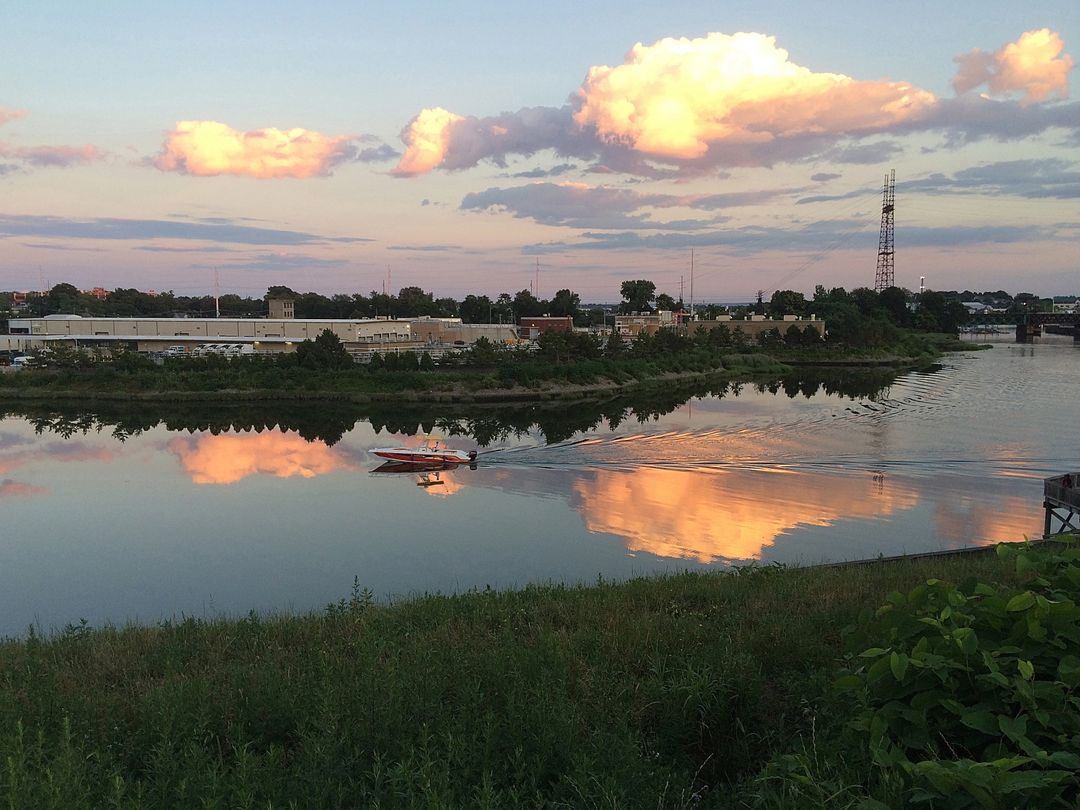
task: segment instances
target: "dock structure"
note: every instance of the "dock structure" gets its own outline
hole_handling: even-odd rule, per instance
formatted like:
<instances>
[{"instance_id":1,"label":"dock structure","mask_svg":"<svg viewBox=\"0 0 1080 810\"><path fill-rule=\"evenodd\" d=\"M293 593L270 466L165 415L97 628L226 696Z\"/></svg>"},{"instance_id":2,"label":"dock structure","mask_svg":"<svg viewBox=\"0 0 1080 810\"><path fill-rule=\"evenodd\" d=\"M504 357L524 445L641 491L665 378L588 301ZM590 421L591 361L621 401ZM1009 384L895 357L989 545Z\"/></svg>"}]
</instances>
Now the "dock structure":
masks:
<instances>
[{"instance_id":1,"label":"dock structure","mask_svg":"<svg viewBox=\"0 0 1080 810\"><path fill-rule=\"evenodd\" d=\"M1044 507L1045 511L1044 538L1059 534L1080 533L1080 473L1075 472L1044 479Z\"/></svg>"}]
</instances>

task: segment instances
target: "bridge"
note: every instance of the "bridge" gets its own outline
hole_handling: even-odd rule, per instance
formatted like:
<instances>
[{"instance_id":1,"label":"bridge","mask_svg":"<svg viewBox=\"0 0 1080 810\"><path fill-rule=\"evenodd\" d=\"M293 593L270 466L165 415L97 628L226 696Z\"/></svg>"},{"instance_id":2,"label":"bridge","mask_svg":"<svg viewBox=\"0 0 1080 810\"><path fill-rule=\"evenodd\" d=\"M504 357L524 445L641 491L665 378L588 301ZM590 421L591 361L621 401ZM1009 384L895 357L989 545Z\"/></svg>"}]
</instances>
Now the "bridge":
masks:
<instances>
[{"instance_id":1,"label":"bridge","mask_svg":"<svg viewBox=\"0 0 1080 810\"><path fill-rule=\"evenodd\" d=\"M1025 342L1036 336L1040 335L1045 331L1056 334L1072 334L1074 341L1080 342L1080 313L1055 313L1046 312L1021 315L1016 326L1016 342Z\"/></svg>"}]
</instances>

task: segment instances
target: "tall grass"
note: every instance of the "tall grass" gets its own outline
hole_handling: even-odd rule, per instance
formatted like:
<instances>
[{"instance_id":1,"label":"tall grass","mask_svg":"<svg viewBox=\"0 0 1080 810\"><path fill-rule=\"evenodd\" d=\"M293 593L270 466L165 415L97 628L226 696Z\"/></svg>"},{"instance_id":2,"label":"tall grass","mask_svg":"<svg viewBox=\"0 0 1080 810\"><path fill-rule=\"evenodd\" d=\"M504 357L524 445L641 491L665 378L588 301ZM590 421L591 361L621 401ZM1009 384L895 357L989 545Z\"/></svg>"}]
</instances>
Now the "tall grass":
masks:
<instances>
[{"instance_id":1,"label":"tall grass","mask_svg":"<svg viewBox=\"0 0 1080 810\"><path fill-rule=\"evenodd\" d=\"M749 568L734 574L687 574L589 587L536 586L513 592L479 591L457 596L430 595L381 606L360 590L316 616L171 621L158 626L91 629L79 624L45 638L36 633L0 644L0 801L13 808L148 807L726 807L752 798L754 779L765 763L820 723L818 702L840 651L840 629L891 590L904 590L927 577L1004 576L993 555L827 569Z\"/></svg>"}]
</instances>

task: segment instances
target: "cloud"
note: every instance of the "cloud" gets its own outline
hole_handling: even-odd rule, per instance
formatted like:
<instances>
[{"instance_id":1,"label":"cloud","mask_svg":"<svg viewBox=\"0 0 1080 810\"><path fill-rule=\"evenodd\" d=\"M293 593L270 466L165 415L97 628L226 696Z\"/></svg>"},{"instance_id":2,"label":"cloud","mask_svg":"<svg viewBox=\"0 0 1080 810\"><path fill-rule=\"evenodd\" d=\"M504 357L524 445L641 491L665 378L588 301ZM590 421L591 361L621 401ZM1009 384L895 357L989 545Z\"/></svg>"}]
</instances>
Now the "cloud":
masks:
<instances>
[{"instance_id":1,"label":"cloud","mask_svg":"<svg viewBox=\"0 0 1080 810\"><path fill-rule=\"evenodd\" d=\"M0 480L0 497L22 497L46 494L48 489L16 481L12 479Z\"/></svg>"},{"instance_id":2,"label":"cloud","mask_svg":"<svg viewBox=\"0 0 1080 810\"><path fill-rule=\"evenodd\" d=\"M593 126L602 139L628 143L637 151L666 158L687 159L701 158L714 146L726 143L764 143L776 138L825 133L837 135L881 130L918 114L936 100L933 95L903 82L859 81L841 74L816 73L789 61L787 51L776 47L775 38L753 33L711 33L702 39L666 38L652 45L635 44L620 67L591 67L579 93L581 105L573 117L580 126Z\"/></svg>"},{"instance_id":3,"label":"cloud","mask_svg":"<svg viewBox=\"0 0 1080 810\"><path fill-rule=\"evenodd\" d=\"M664 169L650 161L679 165L689 172L700 172L719 165L766 165L777 160L797 158L833 144L836 138L885 131L903 121L917 118L936 101L934 95L903 82L861 81L840 74L816 73L790 62L771 36L745 33L730 35L714 33L698 39L665 39L649 46L637 44L620 67L592 67L569 105L559 108L534 107L487 118L464 117L440 108L424 109L401 133L407 149L395 173L406 177L436 169L466 169L487 158L502 166L508 153L528 155L550 148L558 155L600 160L594 169L664 177Z\"/></svg>"},{"instance_id":4,"label":"cloud","mask_svg":"<svg viewBox=\"0 0 1080 810\"><path fill-rule=\"evenodd\" d=\"M880 163L896 155L901 147L891 140L860 144L858 140L886 133L893 136L930 131L944 131L948 147L986 138L1018 139L1054 128L1066 128L1080 144L1080 106L1029 103L1054 92L1062 93L1067 56L1057 57L1060 36L1032 31L1002 51L1001 66L994 68L995 87L1010 87L1025 93L1024 103L964 95L945 100L903 81L863 80L836 73L814 71L793 63L772 37L757 33L713 34L694 39L663 39L651 45L636 44L621 65L593 67L563 107L529 107L488 117L465 116L437 107L422 110L401 133L407 150L392 173L406 178L438 169L452 171L470 168L485 160L505 168L510 155L530 156L548 150L558 157L589 161L584 171L657 179L714 174L719 167L759 167L814 158L857 164ZM519 176L535 179L553 175L540 166Z\"/></svg>"},{"instance_id":5,"label":"cloud","mask_svg":"<svg viewBox=\"0 0 1080 810\"><path fill-rule=\"evenodd\" d=\"M815 182L825 182L836 179L838 179L843 175L836 173L821 172L813 174L810 179Z\"/></svg>"},{"instance_id":6,"label":"cloud","mask_svg":"<svg viewBox=\"0 0 1080 810\"><path fill-rule=\"evenodd\" d=\"M198 240L257 245L296 245L329 242L348 243L372 241L364 238L352 237L330 237L304 232L264 228L224 223L188 222L108 218L79 219L49 216L0 214L0 237L13 236L114 240L137 240L170 239Z\"/></svg>"},{"instance_id":7,"label":"cloud","mask_svg":"<svg viewBox=\"0 0 1080 810\"><path fill-rule=\"evenodd\" d=\"M108 154L94 145L72 146L52 146L18 147L0 142L0 158L17 160L36 167L69 167L75 165L83 165L104 159Z\"/></svg>"},{"instance_id":8,"label":"cloud","mask_svg":"<svg viewBox=\"0 0 1080 810\"><path fill-rule=\"evenodd\" d=\"M422 110L407 126L400 135L407 148L398 165L392 173L399 176L410 176L427 172L443 162L448 148L450 135L449 131L452 125L466 119L440 107Z\"/></svg>"},{"instance_id":9,"label":"cloud","mask_svg":"<svg viewBox=\"0 0 1080 810\"><path fill-rule=\"evenodd\" d=\"M463 210L509 212L516 218L526 218L545 225L606 230L619 229L641 229L695 230L714 226L724 218L661 221L639 212L649 208L682 208L706 211L763 204L777 197L794 193L788 189L708 194L675 195L658 193L643 193L629 189L566 182L562 183L537 183L511 188L494 188L467 194L459 207Z\"/></svg>"},{"instance_id":10,"label":"cloud","mask_svg":"<svg viewBox=\"0 0 1080 810\"><path fill-rule=\"evenodd\" d=\"M88 144L77 146L58 145L54 146L47 145L24 147L0 141L0 158L17 162L13 164L0 164L0 177L26 166L41 167L69 167L75 165L82 165L105 159L108 153L98 147ZM26 111L0 108L0 126L26 116Z\"/></svg>"},{"instance_id":11,"label":"cloud","mask_svg":"<svg viewBox=\"0 0 1080 810\"><path fill-rule=\"evenodd\" d=\"M22 110L11 110L0 107L0 126L26 116L26 111Z\"/></svg>"},{"instance_id":12,"label":"cloud","mask_svg":"<svg viewBox=\"0 0 1080 810\"><path fill-rule=\"evenodd\" d=\"M270 128L241 132L221 123L212 121L180 121L167 136L160 153L151 162L160 170L200 176L236 175L263 179L284 177L301 178L329 175L334 166L357 157L357 149L351 136L330 136L300 128L285 130Z\"/></svg>"},{"instance_id":13,"label":"cloud","mask_svg":"<svg viewBox=\"0 0 1080 810\"><path fill-rule=\"evenodd\" d=\"M272 271L289 271L343 267L350 263L344 259L329 259L310 256L278 252L276 253L265 253L245 259L225 259L215 264L192 265L196 267L224 267L245 270L254 269Z\"/></svg>"},{"instance_id":14,"label":"cloud","mask_svg":"<svg viewBox=\"0 0 1080 810\"><path fill-rule=\"evenodd\" d=\"M502 189L494 188L467 194L462 201L460 209L480 211L491 210L510 212L515 218L527 218L546 225L602 229L645 229L692 230L715 225L716 219L663 222L650 219L646 214L633 214L641 208L685 206L695 198L663 194L644 194L632 190L575 183L537 183L529 185Z\"/></svg>"},{"instance_id":15,"label":"cloud","mask_svg":"<svg viewBox=\"0 0 1080 810\"><path fill-rule=\"evenodd\" d=\"M817 156L816 159L826 160L836 163L862 165L878 165L887 161L899 153L903 151L900 145L892 141L880 141L864 144L852 144L834 147Z\"/></svg>"},{"instance_id":16,"label":"cloud","mask_svg":"<svg viewBox=\"0 0 1080 810\"><path fill-rule=\"evenodd\" d=\"M400 157L401 153L388 144L383 143L377 146L365 148L359 151L357 155L356 160L360 162L384 162L396 159Z\"/></svg>"},{"instance_id":17,"label":"cloud","mask_svg":"<svg viewBox=\"0 0 1080 810\"><path fill-rule=\"evenodd\" d=\"M427 245L392 245L387 248L388 250L401 251L439 252L459 251L465 249L461 246L457 245L435 244L429 244Z\"/></svg>"},{"instance_id":18,"label":"cloud","mask_svg":"<svg viewBox=\"0 0 1080 810\"><path fill-rule=\"evenodd\" d=\"M536 179L559 176L577 168L576 164L566 163L562 163L547 169L536 167L529 170L508 175L513 178Z\"/></svg>"},{"instance_id":19,"label":"cloud","mask_svg":"<svg viewBox=\"0 0 1080 810\"><path fill-rule=\"evenodd\" d=\"M985 84L991 96L1001 97L1016 93L1021 94L1021 104L1026 105L1042 101L1055 94L1063 99L1068 97L1068 75L1074 64L1072 57L1063 53L1064 43L1059 34L1045 28L1026 32L1014 42L1006 44L990 55L978 48L953 59L959 66L952 83L957 94L962 94Z\"/></svg>"},{"instance_id":20,"label":"cloud","mask_svg":"<svg viewBox=\"0 0 1080 810\"><path fill-rule=\"evenodd\" d=\"M801 229L763 228L757 227L707 231L696 233L668 232L645 234L635 231L605 233L583 232L578 240L540 243L525 246L522 251L527 255L540 255L585 250L684 250L690 248L719 247L739 256L768 251L793 251L805 253L838 249L865 250L876 244L878 229L874 223L837 220L824 223L816 223ZM904 230L904 247L954 247L992 243L1018 243L1057 238L1053 229L1034 226L958 226L954 227L909 227Z\"/></svg>"},{"instance_id":21,"label":"cloud","mask_svg":"<svg viewBox=\"0 0 1080 810\"><path fill-rule=\"evenodd\" d=\"M896 189L901 195L914 192L935 195L975 193L988 196L1009 195L1032 199L1075 199L1080 197L1080 171L1077 163L1061 159L1047 158L998 162L959 170L950 175L935 173L923 178L896 183ZM818 195L801 198L795 204L835 201L876 194L872 189L863 188L836 195Z\"/></svg>"},{"instance_id":22,"label":"cloud","mask_svg":"<svg viewBox=\"0 0 1080 810\"><path fill-rule=\"evenodd\" d=\"M1059 159L1048 158L1005 161L959 170L950 177L937 173L925 178L896 185L902 191L914 191L933 194L956 193L976 193L988 195L1011 195L1032 199L1080 199L1080 172L1077 168L1077 163Z\"/></svg>"}]
</instances>

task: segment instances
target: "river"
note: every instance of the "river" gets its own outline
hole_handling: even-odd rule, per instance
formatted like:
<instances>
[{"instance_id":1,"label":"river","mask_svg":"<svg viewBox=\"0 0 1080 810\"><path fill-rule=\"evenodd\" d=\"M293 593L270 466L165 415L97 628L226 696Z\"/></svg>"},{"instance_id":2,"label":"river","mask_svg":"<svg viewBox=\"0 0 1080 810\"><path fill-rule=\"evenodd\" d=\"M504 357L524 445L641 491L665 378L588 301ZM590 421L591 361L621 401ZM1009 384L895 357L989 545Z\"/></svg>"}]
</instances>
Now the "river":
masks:
<instances>
[{"instance_id":1,"label":"river","mask_svg":"<svg viewBox=\"0 0 1080 810\"><path fill-rule=\"evenodd\" d=\"M92 625L314 610L348 596L355 583L383 602L420 593L621 579L664 571L717 569L750 562L804 564L957 548L1042 534L1042 478L1080 465L1076 402L1080 399L1080 348L1067 338L1048 337L1020 346L1003 338L989 350L951 354L935 371L887 375L795 375L779 384L727 386L593 406L415 415L400 409L358 420L336 406L311 404L287 413L176 405L170 413L11 409L0 425L0 635L21 636L31 624L42 633L86 620ZM368 449L402 442L433 426L455 447L483 450L476 467L428 474L382 474Z\"/></svg>"}]
</instances>

